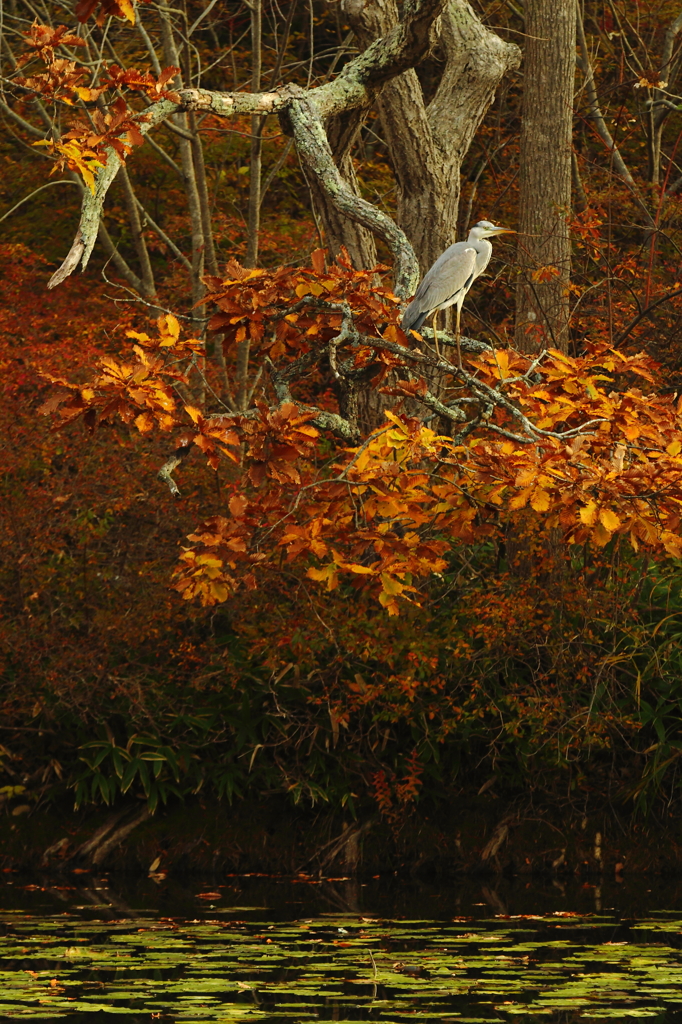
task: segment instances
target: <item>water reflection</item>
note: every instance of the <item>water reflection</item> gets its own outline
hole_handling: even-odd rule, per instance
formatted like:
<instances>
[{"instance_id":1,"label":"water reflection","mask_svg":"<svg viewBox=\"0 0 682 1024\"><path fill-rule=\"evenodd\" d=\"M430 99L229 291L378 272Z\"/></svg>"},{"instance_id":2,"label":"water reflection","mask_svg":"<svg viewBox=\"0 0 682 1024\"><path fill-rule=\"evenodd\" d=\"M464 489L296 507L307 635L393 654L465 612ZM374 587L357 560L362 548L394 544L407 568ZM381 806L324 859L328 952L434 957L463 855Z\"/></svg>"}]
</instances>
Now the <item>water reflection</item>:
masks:
<instances>
[{"instance_id":1,"label":"water reflection","mask_svg":"<svg viewBox=\"0 0 682 1024\"><path fill-rule=\"evenodd\" d=\"M111 878L87 873L67 872L60 876L49 875L27 878L14 873L0 878L0 908L44 912L64 910L63 904L89 906L108 912L112 917L141 912L192 916L198 906L211 906L197 894L215 890L220 899L262 907L276 922L291 919L299 908L312 915L324 912L367 913L389 918L400 917L446 919L461 914L479 918L494 914L549 914L556 911L611 912L623 917L637 919L658 909L681 907L682 880L620 876L597 883L554 877L541 880L516 877L450 879L433 882L388 877L362 882L348 878L331 878L249 875L181 879L168 877L156 882L147 878Z\"/></svg>"}]
</instances>

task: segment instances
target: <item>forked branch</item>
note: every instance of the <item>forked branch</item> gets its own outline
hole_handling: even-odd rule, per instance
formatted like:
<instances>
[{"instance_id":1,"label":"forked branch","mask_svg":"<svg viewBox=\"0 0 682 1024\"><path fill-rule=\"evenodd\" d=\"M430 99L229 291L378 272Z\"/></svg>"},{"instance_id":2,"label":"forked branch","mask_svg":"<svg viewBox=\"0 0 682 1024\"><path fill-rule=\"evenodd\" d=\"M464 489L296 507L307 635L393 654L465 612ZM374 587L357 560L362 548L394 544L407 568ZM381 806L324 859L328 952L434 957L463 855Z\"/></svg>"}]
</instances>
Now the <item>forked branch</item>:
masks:
<instances>
[{"instance_id":1,"label":"forked branch","mask_svg":"<svg viewBox=\"0 0 682 1024\"><path fill-rule=\"evenodd\" d=\"M354 194L342 180L333 161L323 122L334 113L371 104L378 88L386 81L418 63L428 52L433 23L445 6L446 0L406 0L402 22L347 65L335 80L305 92L298 86L283 86L280 90L257 93L219 92L201 89L179 89L179 102L166 98L146 108L138 126L141 134L146 134L178 112L199 111L226 118L239 114L261 115L286 113L305 167L315 176L342 214L376 232L390 247L396 262L396 292L407 296L418 280L418 267L411 245L404 234L388 216ZM110 148L106 152L106 164L97 171L94 193L85 190L78 231L66 259L49 281L52 289L65 280L79 265L85 270L94 247L107 193L121 165L117 152Z\"/></svg>"}]
</instances>

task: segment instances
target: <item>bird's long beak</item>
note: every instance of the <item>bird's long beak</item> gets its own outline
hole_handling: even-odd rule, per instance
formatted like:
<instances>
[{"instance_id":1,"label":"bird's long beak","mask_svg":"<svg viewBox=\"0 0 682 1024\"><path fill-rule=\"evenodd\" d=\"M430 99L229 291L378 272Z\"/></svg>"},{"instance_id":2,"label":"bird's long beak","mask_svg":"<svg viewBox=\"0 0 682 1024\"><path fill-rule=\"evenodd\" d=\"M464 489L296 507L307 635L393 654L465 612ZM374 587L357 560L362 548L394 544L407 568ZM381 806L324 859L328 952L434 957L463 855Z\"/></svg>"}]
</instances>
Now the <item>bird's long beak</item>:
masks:
<instances>
[{"instance_id":1,"label":"bird's long beak","mask_svg":"<svg viewBox=\"0 0 682 1024\"><path fill-rule=\"evenodd\" d=\"M494 232L490 232L490 234L498 235L504 233L518 233L514 229L510 229L499 227Z\"/></svg>"}]
</instances>

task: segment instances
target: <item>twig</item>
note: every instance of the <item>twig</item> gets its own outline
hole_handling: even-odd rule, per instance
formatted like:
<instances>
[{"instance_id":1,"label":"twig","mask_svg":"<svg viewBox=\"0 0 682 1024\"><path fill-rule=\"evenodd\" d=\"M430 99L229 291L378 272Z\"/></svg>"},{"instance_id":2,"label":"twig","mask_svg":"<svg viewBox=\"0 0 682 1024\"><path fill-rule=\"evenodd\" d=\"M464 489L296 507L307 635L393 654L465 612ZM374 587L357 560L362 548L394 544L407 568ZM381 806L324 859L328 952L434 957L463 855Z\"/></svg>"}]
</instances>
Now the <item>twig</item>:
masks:
<instances>
[{"instance_id":1,"label":"twig","mask_svg":"<svg viewBox=\"0 0 682 1024\"><path fill-rule=\"evenodd\" d=\"M180 491L172 476L172 474L175 470L187 457L191 450L192 445L186 445L178 448L167 460L158 472L157 477L167 484L173 496L180 497Z\"/></svg>"},{"instance_id":2,"label":"twig","mask_svg":"<svg viewBox=\"0 0 682 1024\"><path fill-rule=\"evenodd\" d=\"M670 300L682 294L682 287L676 289L670 293L652 302L635 317L626 328L614 341L614 346L618 346L627 338L642 319L646 317L651 310L665 302Z\"/></svg>"},{"instance_id":3,"label":"twig","mask_svg":"<svg viewBox=\"0 0 682 1024\"><path fill-rule=\"evenodd\" d=\"M23 198L1 217L0 218L0 224L21 206L43 190L56 185L66 184L69 185L76 185L76 182L69 179L62 179L58 180L54 180L46 183Z\"/></svg>"}]
</instances>

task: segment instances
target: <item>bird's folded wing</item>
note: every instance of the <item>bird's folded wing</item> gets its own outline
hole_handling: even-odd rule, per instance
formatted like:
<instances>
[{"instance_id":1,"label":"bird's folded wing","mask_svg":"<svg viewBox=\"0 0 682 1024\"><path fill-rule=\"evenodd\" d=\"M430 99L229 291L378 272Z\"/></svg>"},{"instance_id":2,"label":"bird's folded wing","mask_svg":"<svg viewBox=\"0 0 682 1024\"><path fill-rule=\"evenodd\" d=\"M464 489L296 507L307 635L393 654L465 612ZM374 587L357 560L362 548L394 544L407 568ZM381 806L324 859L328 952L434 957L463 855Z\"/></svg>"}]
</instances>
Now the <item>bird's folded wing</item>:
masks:
<instances>
[{"instance_id":1,"label":"bird's folded wing","mask_svg":"<svg viewBox=\"0 0 682 1024\"><path fill-rule=\"evenodd\" d=\"M451 304L460 292L468 290L475 276L476 250L465 243L457 243L446 250L429 271L422 282L415 297L419 302L421 309L436 310L442 306Z\"/></svg>"}]
</instances>

